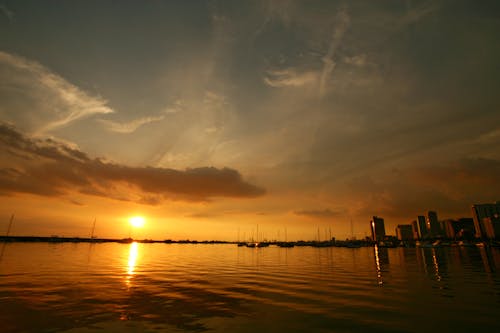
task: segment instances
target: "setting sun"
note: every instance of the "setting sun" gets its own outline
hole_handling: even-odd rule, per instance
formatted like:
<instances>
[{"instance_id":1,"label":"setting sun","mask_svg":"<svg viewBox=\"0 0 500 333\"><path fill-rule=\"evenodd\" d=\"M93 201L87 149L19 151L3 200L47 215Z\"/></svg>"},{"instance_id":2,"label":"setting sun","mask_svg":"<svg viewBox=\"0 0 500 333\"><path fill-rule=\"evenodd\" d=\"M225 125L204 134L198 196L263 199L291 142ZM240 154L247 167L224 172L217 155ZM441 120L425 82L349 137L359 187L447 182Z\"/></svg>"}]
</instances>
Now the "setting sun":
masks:
<instances>
[{"instance_id":1,"label":"setting sun","mask_svg":"<svg viewBox=\"0 0 500 333\"><path fill-rule=\"evenodd\" d=\"M145 222L145 218L141 216L134 216L129 219L130 224L134 227L139 228L144 226Z\"/></svg>"}]
</instances>

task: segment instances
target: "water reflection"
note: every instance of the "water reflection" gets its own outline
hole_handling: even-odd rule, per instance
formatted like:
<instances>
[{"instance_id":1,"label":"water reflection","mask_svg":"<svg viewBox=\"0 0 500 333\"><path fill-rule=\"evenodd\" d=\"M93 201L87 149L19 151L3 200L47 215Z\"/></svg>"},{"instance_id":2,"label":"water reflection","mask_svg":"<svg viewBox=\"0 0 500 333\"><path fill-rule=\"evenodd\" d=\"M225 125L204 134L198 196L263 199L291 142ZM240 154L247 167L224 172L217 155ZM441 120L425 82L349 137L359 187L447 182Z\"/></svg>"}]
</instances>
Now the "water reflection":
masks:
<instances>
[{"instance_id":1,"label":"water reflection","mask_svg":"<svg viewBox=\"0 0 500 333\"><path fill-rule=\"evenodd\" d=\"M376 264L377 276L378 284L381 285L383 284L382 276L381 271L380 260L378 251L378 247L376 244L374 247L374 252Z\"/></svg>"},{"instance_id":2,"label":"water reflection","mask_svg":"<svg viewBox=\"0 0 500 333\"><path fill-rule=\"evenodd\" d=\"M131 286L131 280L134 276L135 272L134 272L138 255L138 242L134 242L130 244L129 251L128 259L127 274L125 280L125 282L128 288L132 287Z\"/></svg>"},{"instance_id":3,"label":"water reflection","mask_svg":"<svg viewBox=\"0 0 500 333\"><path fill-rule=\"evenodd\" d=\"M377 280L379 285L383 285L384 281L383 282L382 272L385 271L386 266L389 264L388 249L386 248L381 248L376 245L374 247L374 255L376 266L377 276Z\"/></svg>"},{"instance_id":4,"label":"water reflection","mask_svg":"<svg viewBox=\"0 0 500 333\"><path fill-rule=\"evenodd\" d=\"M1 245L0 256L0 262L2 261L4 254L5 249L7 242L3 242L2 247Z\"/></svg>"},{"instance_id":5,"label":"water reflection","mask_svg":"<svg viewBox=\"0 0 500 333\"><path fill-rule=\"evenodd\" d=\"M486 272L491 273L496 272L500 266L500 252L498 248L490 248L480 247L478 248L483 263L484 269Z\"/></svg>"},{"instance_id":6,"label":"water reflection","mask_svg":"<svg viewBox=\"0 0 500 333\"><path fill-rule=\"evenodd\" d=\"M456 248L362 248L358 249L332 248L323 249L300 247L285 249L273 247L258 250L225 245L176 245L131 243L127 244L95 244L90 249L84 245L8 244L0 269L0 332L51 332L79 330L92 331L138 332L143 331L211 332L285 331L289 333L309 331L318 332L331 331L334 326L338 331L361 332L415 332L425 331L462 332L473 330L479 323L490 332L498 328L495 320L500 292L500 277L495 270L500 262L500 249ZM415 327L414 322L423 322L424 327ZM471 313L467 317L456 314Z\"/></svg>"},{"instance_id":7,"label":"water reflection","mask_svg":"<svg viewBox=\"0 0 500 333\"><path fill-rule=\"evenodd\" d=\"M433 247L431 250L432 260L432 264L434 272L434 275L437 281L439 282L443 279L442 278L440 271L439 262L436 253L436 251Z\"/></svg>"},{"instance_id":8,"label":"water reflection","mask_svg":"<svg viewBox=\"0 0 500 333\"><path fill-rule=\"evenodd\" d=\"M499 270L500 266L500 249L498 248L491 248L491 254L493 266L493 271L495 271Z\"/></svg>"}]
</instances>

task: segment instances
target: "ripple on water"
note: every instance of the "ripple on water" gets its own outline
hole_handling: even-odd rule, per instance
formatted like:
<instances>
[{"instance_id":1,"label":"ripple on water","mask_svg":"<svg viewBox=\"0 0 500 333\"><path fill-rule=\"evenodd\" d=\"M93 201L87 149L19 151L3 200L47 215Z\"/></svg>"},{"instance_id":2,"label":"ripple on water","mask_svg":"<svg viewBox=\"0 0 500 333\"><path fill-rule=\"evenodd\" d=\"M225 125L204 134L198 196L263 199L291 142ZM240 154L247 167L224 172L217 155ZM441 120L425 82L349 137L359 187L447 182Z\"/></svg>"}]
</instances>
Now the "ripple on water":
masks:
<instances>
[{"instance_id":1,"label":"ripple on water","mask_svg":"<svg viewBox=\"0 0 500 333\"><path fill-rule=\"evenodd\" d=\"M134 248L129 244L25 244L9 244L0 263L0 318L5 332L70 331L144 330L149 331L201 331L211 329L218 331L245 332L250 330L300 332L304 331L325 332L419 332L423 331L464 332L480 326L491 331L496 328L496 316L500 302L500 279L497 273L500 255L497 249L382 249L375 255L373 248L350 249L297 247L289 249L274 247L258 249L240 248L230 245L135 244Z\"/></svg>"}]
</instances>

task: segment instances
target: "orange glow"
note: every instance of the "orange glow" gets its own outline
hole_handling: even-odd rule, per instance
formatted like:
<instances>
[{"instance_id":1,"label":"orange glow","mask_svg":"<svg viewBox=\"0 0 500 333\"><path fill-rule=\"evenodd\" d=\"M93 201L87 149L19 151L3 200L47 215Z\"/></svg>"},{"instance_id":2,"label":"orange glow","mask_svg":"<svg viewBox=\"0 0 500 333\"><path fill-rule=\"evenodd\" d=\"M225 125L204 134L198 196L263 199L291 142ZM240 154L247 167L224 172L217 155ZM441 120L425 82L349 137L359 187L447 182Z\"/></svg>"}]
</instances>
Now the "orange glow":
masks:
<instances>
[{"instance_id":1,"label":"orange glow","mask_svg":"<svg viewBox=\"0 0 500 333\"><path fill-rule=\"evenodd\" d=\"M130 218L129 221L131 225L132 226L136 228L140 228L144 226L145 222L145 218L141 216L134 216Z\"/></svg>"},{"instance_id":2,"label":"orange glow","mask_svg":"<svg viewBox=\"0 0 500 333\"><path fill-rule=\"evenodd\" d=\"M125 282L127 286L127 287L131 287L131 280L135 273L134 270L135 268L138 255L138 242L134 242L130 244L129 252L127 269L127 273L125 278Z\"/></svg>"}]
</instances>

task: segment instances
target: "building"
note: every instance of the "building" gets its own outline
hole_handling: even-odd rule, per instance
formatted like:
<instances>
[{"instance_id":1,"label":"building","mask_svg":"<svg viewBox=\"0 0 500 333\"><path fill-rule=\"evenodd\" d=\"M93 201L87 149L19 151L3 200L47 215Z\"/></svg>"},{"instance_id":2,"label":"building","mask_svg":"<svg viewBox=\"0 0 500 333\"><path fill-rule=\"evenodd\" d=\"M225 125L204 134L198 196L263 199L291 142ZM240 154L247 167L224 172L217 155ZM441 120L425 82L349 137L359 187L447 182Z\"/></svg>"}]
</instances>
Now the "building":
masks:
<instances>
[{"instance_id":1,"label":"building","mask_svg":"<svg viewBox=\"0 0 500 333\"><path fill-rule=\"evenodd\" d=\"M457 221L454 225L454 229L456 233L456 238L461 239L470 239L474 238L475 232L476 234L475 229L474 222L473 218L461 218L457 220Z\"/></svg>"},{"instance_id":2,"label":"building","mask_svg":"<svg viewBox=\"0 0 500 333\"><path fill-rule=\"evenodd\" d=\"M450 239L470 239L474 238L475 233L474 220L471 218L461 218L457 220L451 219L442 221L442 228L446 237Z\"/></svg>"},{"instance_id":3,"label":"building","mask_svg":"<svg viewBox=\"0 0 500 333\"><path fill-rule=\"evenodd\" d=\"M418 224L416 220L415 220L413 221L412 221L411 225L412 227L413 239L417 240L419 239Z\"/></svg>"},{"instance_id":4,"label":"building","mask_svg":"<svg viewBox=\"0 0 500 333\"><path fill-rule=\"evenodd\" d=\"M374 216L373 215L373 219L370 224L371 228L372 238L373 241L380 241L384 239L386 234L385 235L385 230L384 219L380 217Z\"/></svg>"},{"instance_id":5,"label":"building","mask_svg":"<svg viewBox=\"0 0 500 333\"><path fill-rule=\"evenodd\" d=\"M475 238L481 238L486 237L485 229L483 225L483 220L486 218L498 218L500 215L500 202L496 201L498 202L491 204L476 204L472 205L472 212L474 221L475 233Z\"/></svg>"},{"instance_id":6,"label":"building","mask_svg":"<svg viewBox=\"0 0 500 333\"><path fill-rule=\"evenodd\" d=\"M427 221L429 232L431 238L441 237L442 235L441 229L438 221L437 214L437 213L433 211L429 211L428 213L428 217Z\"/></svg>"},{"instance_id":7,"label":"building","mask_svg":"<svg viewBox=\"0 0 500 333\"><path fill-rule=\"evenodd\" d=\"M500 217L485 217L482 222L482 225L484 229L485 237L489 239L500 239Z\"/></svg>"},{"instance_id":8,"label":"building","mask_svg":"<svg viewBox=\"0 0 500 333\"><path fill-rule=\"evenodd\" d=\"M420 239L425 239L429 238L429 234L426 220L425 216L417 216L418 237Z\"/></svg>"},{"instance_id":9,"label":"building","mask_svg":"<svg viewBox=\"0 0 500 333\"><path fill-rule=\"evenodd\" d=\"M455 223L458 221L452 219L448 219L443 221L442 222L442 228L446 237L447 238L451 239L455 239L456 237Z\"/></svg>"},{"instance_id":10,"label":"building","mask_svg":"<svg viewBox=\"0 0 500 333\"><path fill-rule=\"evenodd\" d=\"M413 229L412 225L408 224L409 225L398 225L396 228L396 235L399 241L407 241L412 240L414 239L413 234Z\"/></svg>"}]
</instances>

